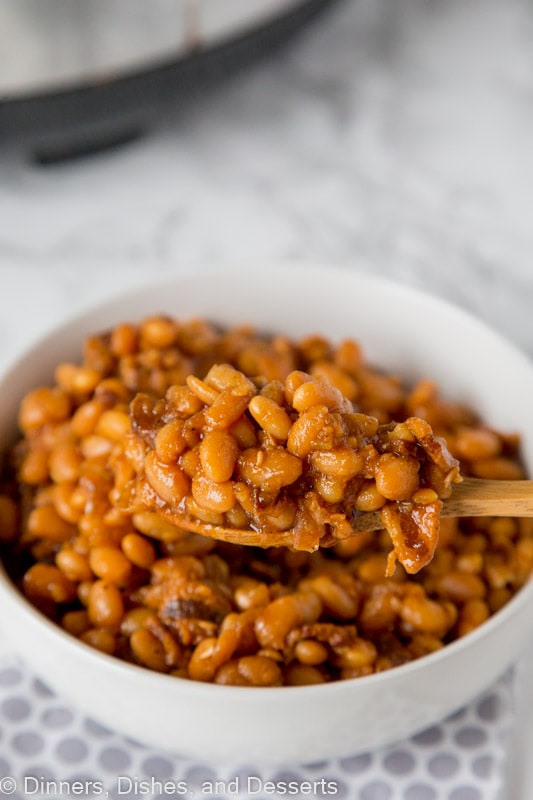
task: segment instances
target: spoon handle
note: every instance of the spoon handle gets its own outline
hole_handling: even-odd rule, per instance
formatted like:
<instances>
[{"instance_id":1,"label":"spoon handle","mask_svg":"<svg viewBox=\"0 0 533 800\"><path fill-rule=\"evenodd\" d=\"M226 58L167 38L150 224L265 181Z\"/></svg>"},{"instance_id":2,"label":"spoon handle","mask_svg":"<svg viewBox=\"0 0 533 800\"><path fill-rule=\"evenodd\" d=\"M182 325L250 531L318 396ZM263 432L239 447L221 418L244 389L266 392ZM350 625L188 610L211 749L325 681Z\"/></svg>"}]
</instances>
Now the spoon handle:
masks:
<instances>
[{"instance_id":1,"label":"spoon handle","mask_svg":"<svg viewBox=\"0 0 533 800\"><path fill-rule=\"evenodd\" d=\"M441 513L443 517L464 517L505 516L528 517L533 516L533 480L493 480L465 477L462 482L454 485L451 497L445 500ZM368 530L377 530L384 527L379 511L360 514L352 519L352 526L355 532L360 532Z\"/></svg>"},{"instance_id":2,"label":"spoon handle","mask_svg":"<svg viewBox=\"0 0 533 800\"><path fill-rule=\"evenodd\" d=\"M452 496L444 502L444 507L442 512L443 516L513 516L524 517L533 516L533 480L491 480L466 477L461 483L454 485Z\"/></svg>"}]
</instances>

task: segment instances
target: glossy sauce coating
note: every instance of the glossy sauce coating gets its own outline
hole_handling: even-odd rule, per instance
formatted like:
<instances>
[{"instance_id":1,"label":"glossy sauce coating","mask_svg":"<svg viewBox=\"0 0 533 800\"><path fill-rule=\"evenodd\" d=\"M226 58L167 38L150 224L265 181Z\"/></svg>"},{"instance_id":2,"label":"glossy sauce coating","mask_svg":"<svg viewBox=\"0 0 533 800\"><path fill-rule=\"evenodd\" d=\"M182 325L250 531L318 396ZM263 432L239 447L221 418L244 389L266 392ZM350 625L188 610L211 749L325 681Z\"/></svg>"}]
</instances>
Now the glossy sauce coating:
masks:
<instances>
[{"instance_id":1,"label":"glossy sauce coating","mask_svg":"<svg viewBox=\"0 0 533 800\"><path fill-rule=\"evenodd\" d=\"M487 428L474 411L443 397L430 379L411 386L365 362L360 345L352 340L334 343L314 334L295 343L280 335L265 337L245 327L221 330L204 320L183 321L154 316L139 323L123 322L107 333L88 338L80 363L58 365L53 384L30 391L19 407L20 440L9 456L0 497L0 537L6 564L30 601L75 637L104 652L151 669L189 679L244 686L294 685L360 677L416 659L471 631L504 605L529 577L533 564L533 525L531 519L441 519L439 544L430 563L414 576L390 562L391 536L386 532L364 534L312 552L221 545L170 523L152 510L123 508L124 494L140 474L149 475L161 496L174 503L179 493L192 512L216 523L221 517L237 528L255 518L271 527L294 524L289 488L306 476L312 496L307 511L320 517L346 501L351 509L392 511L389 532L405 540L406 527L395 528L398 503L413 503L421 512L443 493L442 470L426 452L421 466L398 470L411 455L412 436L423 450L424 430L398 429L391 443L376 447L376 424L395 427L411 418L424 419L461 465L462 474L496 478L522 478L518 436ZM139 393L150 397L146 413L171 405L174 417L147 442L140 436L143 415L134 409L137 432L131 429L130 404ZM362 446L376 448L364 456L362 481L359 448L350 448L344 415L356 414ZM217 365L231 365L238 373L227 386ZM353 408L335 408L340 394ZM301 544L307 534L300 525Z\"/></svg>"},{"instance_id":2,"label":"glossy sauce coating","mask_svg":"<svg viewBox=\"0 0 533 800\"><path fill-rule=\"evenodd\" d=\"M214 364L203 380L188 381L188 387L201 404L188 416L172 402L176 386L170 388L164 400L138 393L129 407L136 448L141 448L143 455L132 458L138 477L124 492L123 506L136 512L149 510L182 527L217 536L217 527L258 532L245 543L266 547L278 531L291 531L290 547L311 552L322 546L330 546L352 535L351 519L369 508L380 509L394 548L388 559L387 575L393 574L396 557L410 574L416 573L432 559L438 539L441 498L449 496L453 482L460 480L457 460L446 450L444 441L435 437L428 422L409 416L404 422L379 425L377 418L354 411L353 405L337 388L302 371L291 372L284 381L252 381L229 364ZM211 408L224 401L227 419L211 420ZM248 438L239 437L238 426L247 426Z\"/></svg>"}]
</instances>

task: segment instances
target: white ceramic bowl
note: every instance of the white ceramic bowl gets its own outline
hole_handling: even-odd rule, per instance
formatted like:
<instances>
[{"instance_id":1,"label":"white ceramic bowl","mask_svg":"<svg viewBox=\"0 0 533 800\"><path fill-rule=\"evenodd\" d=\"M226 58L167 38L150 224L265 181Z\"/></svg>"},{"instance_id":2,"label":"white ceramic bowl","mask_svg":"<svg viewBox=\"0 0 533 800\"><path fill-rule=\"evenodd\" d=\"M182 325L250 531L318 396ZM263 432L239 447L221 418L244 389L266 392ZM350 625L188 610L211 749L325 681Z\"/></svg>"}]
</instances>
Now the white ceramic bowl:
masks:
<instances>
[{"instance_id":1,"label":"white ceramic bowl","mask_svg":"<svg viewBox=\"0 0 533 800\"><path fill-rule=\"evenodd\" d=\"M28 663L49 685L97 720L143 742L196 758L208 756L212 761L305 762L364 751L398 740L437 722L485 689L517 658L533 630L533 581L523 588L513 600L476 631L436 653L390 671L358 679L308 687L249 688L206 685L158 674L98 653L69 636L34 610L2 573L0 580L1 625L4 633ZM183 318L202 316L222 323L253 322L260 328L296 336L318 331L335 340L349 335L362 341L368 360L409 379L425 376L435 377L445 395L476 407L487 422L501 429L523 433L523 457L529 472L533 471L533 433L531 405L533 394L533 364L509 343L464 312L418 292L355 272L288 266L278 269L253 266L241 272L185 275L137 289L73 319L40 341L6 373L0 383L0 442L13 436L16 408L25 391L50 379L57 362L78 357L85 336L126 320L136 320L152 313L164 312Z\"/></svg>"}]
</instances>

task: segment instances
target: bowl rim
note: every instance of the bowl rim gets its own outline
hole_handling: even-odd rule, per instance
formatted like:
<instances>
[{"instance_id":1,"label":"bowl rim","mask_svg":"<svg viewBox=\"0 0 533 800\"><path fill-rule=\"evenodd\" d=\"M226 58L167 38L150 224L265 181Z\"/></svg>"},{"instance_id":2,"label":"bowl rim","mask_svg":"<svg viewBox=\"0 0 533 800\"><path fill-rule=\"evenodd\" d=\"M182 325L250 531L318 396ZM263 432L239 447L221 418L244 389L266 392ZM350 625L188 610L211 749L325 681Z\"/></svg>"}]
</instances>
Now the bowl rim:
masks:
<instances>
[{"instance_id":1,"label":"bowl rim","mask_svg":"<svg viewBox=\"0 0 533 800\"><path fill-rule=\"evenodd\" d=\"M28 340L22 348L9 356L0 371L0 384L4 383L12 370L18 371L23 361L32 356L34 350L39 349L48 341L57 337L72 326L85 324L94 316L106 312L119 302L127 303L144 292L148 293L155 288L161 290L182 281L218 279L231 276L241 278L250 274L250 263L234 262L228 265L199 264L182 267L176 272L157 275L157 280L151 279L136 280L122 289L113 288L99 298L84 302L74 310L62 315L58 321L48 323ZM357 281L384 292L393 291L408 300L427 300L444 313L454 316L463 323L477 326L480 331L510 351L515 359L520 358L526 368L531 368L533 361L519 345L479 316L450 299L435 294L422 287L404 283L387 276L374 274L358 265L329 264L325 262L293 260L287 259L255 264L256 270L268 270L269 276L285 277L288 271L300 274L302 280L312 274L315 278L333 273L340 279Z\"/></svg>"},{"instance_id":2,"label":"bowl rim","mask_svg":"<svg viewBox=\"0 0 533 800\"><path fill-rule=\"evenodd\" d=\"M101 665L105 669L138 677L146 686L164 679L168 685L186 689L190 693L216 698L221 691L230 696L242 696L243 691L253 689L254 698L264 697L264 703L289 692L300 695L320 693L325 696L346 690L361 691L368 685L388 684L392 680L446 660L491 635L493 630L505 624L507 619L515 615L517 609L529 602L529 595L533 595L533 574L506 604L478 627L464 636L444 645L441 649L379 673L311 685L267 687L222 686L160 673L96 650L65 631L30 603L11 579L0 558L0 594L4 593L28 617L48 631L60 644ZM250 264L234 264L229 266L193 265L179 271L110 291L98 300L93 300L62 316L58 322L49 324L9 359L0 373L0 390L10 378L24 368L24 364L49 343L75 327L86 326L94 316L109 314L120 303L128 304L155 288L159 291L184 281L241 278L249 272ZM473 313L446 299L420 288L405 284L385 276L372 274L358 267L284 260L267 264L270 277L283 277L288 269L304 278L312 274L315 278L332 274L374 289L394 293L411 301L428 301L444 313L478 329L481 334L504 349L533 376L533 362L518 345ZM264 265L257 263L253 269L265 269ZM0 621L0 632L8 627ZM81 347L85 333L82 337L76 346ZM147 308L146 316L156 312ZM529 635L533 635L533 623Z\"/></svg>"}]
</instances>

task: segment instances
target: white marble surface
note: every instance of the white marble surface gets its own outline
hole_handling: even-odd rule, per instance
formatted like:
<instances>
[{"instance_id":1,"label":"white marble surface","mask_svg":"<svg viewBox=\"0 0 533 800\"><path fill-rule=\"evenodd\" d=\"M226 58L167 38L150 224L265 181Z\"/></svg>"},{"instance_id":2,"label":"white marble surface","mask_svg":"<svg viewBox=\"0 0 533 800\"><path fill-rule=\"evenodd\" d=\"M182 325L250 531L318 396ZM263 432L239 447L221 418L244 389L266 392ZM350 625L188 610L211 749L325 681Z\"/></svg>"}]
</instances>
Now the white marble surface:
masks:
<instances>
[{"instance_id":1,"label":"white marble surface","mask_svg":"<svg viewBox=\"0 0 533 800\"><path fill-rule=\"evenodd\" d=\"M387 275L450 299L478 314L533 355L531 308L533 294L533 1L523 0L344 0L274 57L166 113L164 121L145 138L112 153L46 168L34 166L14 145L0 154L0 363L58 318L126 283L144 282L148 276L180 270L191 264L265 263L268 259L330 262ZM513 774L518 788L522 775L516 766ZM526 740L521 728L517 748Z\"/></svg>"}]
</instances>

